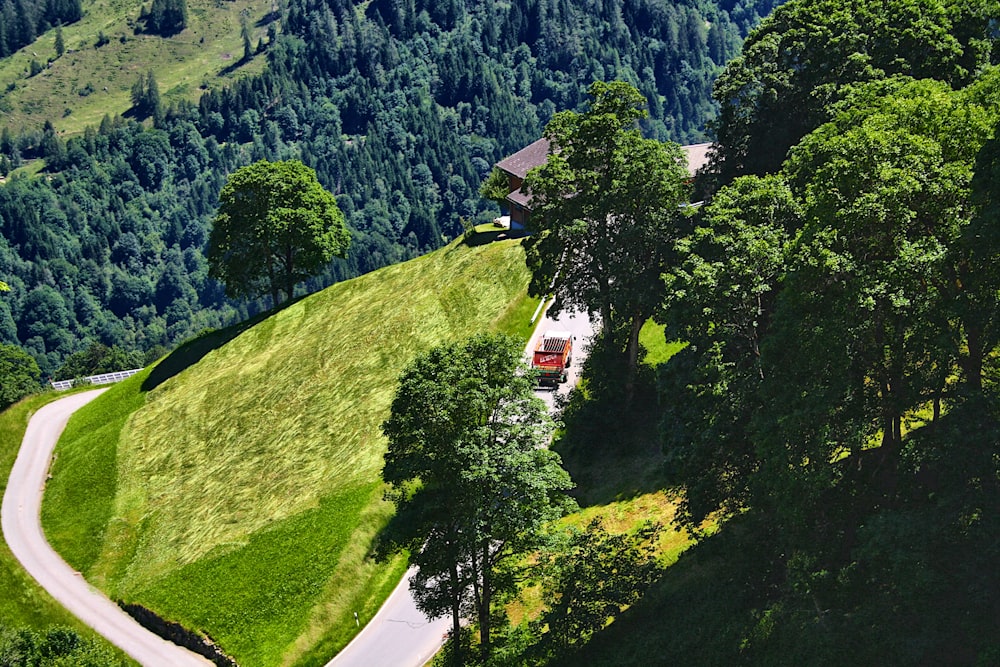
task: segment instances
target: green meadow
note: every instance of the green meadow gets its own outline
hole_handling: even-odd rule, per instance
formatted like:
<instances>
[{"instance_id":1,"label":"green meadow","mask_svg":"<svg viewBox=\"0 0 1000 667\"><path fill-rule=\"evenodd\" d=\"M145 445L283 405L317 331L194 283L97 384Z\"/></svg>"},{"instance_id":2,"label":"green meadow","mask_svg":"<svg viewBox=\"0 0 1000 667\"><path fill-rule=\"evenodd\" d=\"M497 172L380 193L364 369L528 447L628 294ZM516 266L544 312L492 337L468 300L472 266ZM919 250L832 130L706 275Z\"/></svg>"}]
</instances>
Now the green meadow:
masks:
<instances>
[{"instance_id":1,"label":"green meadow","mask_svg":"<svg viewBox=\"0 0 1000 667\"><path fill-rule=\"evenodd\" d=\"M273 8L270 0L188 0L188 28L168 39L135 31L141 7L150 3L137 0L83 0L84 16L79 22L62 27L66 53L56 59L54 28L0 63L0 117L11 130L40 129L45 120L51 120L58 130L67 134L81 133L87 125L97 126L105 114L124 114L131 106L131 88L138 78L153 70L163 102L186 100L196 103L204 88L220 87L235 78L262 71L265 59L262 54L244 64L240 17L245 14L251 28L254 47L268 29L261 22ZM32 59L45 67L38 75L28 77ZM101 32L109 41L96 47Z\"/></svg>"},{"instance_id":2,"label":"green meadow","mask_svg":"<svg viewBox=\"0 0 1000 667\"><path fill-rule=\"evenodd\" d=\"M158 366L119 385L78 412L61 442L43 512L43 524L50 541L76 569L114 598L141 604L212 637L242 665L322 664L355 634L354 612L364 621L372 616L406 569L403 559L378 564L370 558L372 542L391 512L379 476L385 444L378 428L387 415L398 374L415 355L439 343L488 329L524 333L537 301L526 297L528 276L518 241L468 246L458 242L429 255L342 283L288 305L264 320L205 335L178 350Z\"/></svg>"}]
</instances>

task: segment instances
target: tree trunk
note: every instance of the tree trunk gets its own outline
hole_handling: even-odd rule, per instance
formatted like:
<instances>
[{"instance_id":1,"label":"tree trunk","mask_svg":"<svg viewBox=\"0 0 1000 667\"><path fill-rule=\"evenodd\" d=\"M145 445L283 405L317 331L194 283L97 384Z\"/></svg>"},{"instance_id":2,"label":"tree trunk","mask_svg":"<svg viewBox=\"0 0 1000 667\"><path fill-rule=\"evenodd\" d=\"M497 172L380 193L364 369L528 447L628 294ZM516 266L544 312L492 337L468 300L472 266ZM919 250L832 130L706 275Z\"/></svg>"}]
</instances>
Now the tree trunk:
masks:
<instances>
[{"instance_id":1,"label":"tree trunk","mask_svg":"<svg viewBox=\"0 0 1000 667\"><path fill-rule=\"evenodd\" d=\"M980 327L967 327L967 337L968 354L962 366L966 376L966 385L978 394L981 394L983 389L982 381L984 352L983 348L982 333Z\"/></svg>"},{"instance_id":2,"label":"tree trunk","mask_svg":"<svg viewBox=\"0 0 1000 667\"><path fill-rule=\"evenodd\" d=\"M273 264L274 262L272 254L268 251L266 262L266 266L268 278L272 299L272 308L276 308L279 302L279 292Z\"/></svg>"},{"instance_id":3,"label":"tree trunk","mask_svg":"<svg viewBox=\"0 0 1000 667\"><path fill-rule=\"evenodd\" d=\"M285 264L286 278L286 300L291 300L294 293L294 284L293 270L294 256L293 251L289 246L286 250Z\"/></svg>"},{"instance_id":4,"label":"tree trunk","mask_svg":"<svg viewBox=\"0 0 1000 667\"><path fill-rule=\"evenodd\" d=\"M479 554L477 546L474 542L470 551L470 559L471 577L473 592L473 599L478 620L482 623L482 611L483 597L482 593L483 569L484 564L479 562ZM481 627L481 642L483 636ZM488 627L486 631L488 637Z\"/></svg>"},{"instance_id":5,"label":"tree trunk","mask_svg":"<svg viewBox=\"0 0 1000 667\"><path fill-rule=\"evenodd\" d=\"M638 316L633 316L630 322L630 327L629 338L627 348L627 360L628 366L625 387L625 402L626 408L631 405L634 396L635 386L638 370L639 335L645 320Z\"/></svg>"},{"instance_id":6,"label":"tree trunk","mask_svg":"<svg viewBox=\"0 0 1000 667\"><path fill-rule=\"evenodd\" d=\"M484 556L482 560L482 570L481 574L482 584L481 588L480 605L478 610L480 630L480 640L483 662L488 662L491 650L491 623L490 612L492 591L491 586L491 572L487 555L489 550L488 542L484 547Z\"/></svg>"},{"instance_id":7,"label":"tree trunk","mask_svg":"<svg viewBox=\"0 0 1000 667\"><path fill-rule=\"evenodd\" d=\"M268 284L270 288L272 299L272 308L277 308L279 301L279 288L274 264L275 262L274 251L271 244L271 238L270 231L267 227L266 216L265 217L265 227L264 231L265 237L263 241L263 251L265 254L265 262Z\"/></svg>"},{"instance_id":8,"label":"tree trunk","mask_svg":"<svg viewBox=\"0 0 1000 667\"><path fill-rule=\"evenodd\" d=\"M460 611L461 589L458 567L457 563L453 563L450 570L450 574L452 586L452 591L451 600L453 625L452 630L452 639L455 650L453 653L455 666L462 665L464 661L464 656L462 655L461 636L461 620Z\"/></svg>"}]
</instances>

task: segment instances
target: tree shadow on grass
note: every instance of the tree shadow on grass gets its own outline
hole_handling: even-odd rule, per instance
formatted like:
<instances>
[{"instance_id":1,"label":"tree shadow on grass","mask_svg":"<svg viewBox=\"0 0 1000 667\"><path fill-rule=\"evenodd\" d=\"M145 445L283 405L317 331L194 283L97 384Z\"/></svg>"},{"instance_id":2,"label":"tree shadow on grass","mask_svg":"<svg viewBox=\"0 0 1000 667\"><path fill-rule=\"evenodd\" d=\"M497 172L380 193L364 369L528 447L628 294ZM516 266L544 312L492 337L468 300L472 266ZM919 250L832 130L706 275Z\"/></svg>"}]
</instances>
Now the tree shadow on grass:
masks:
<instances>
[{"instance_id":1,"label":"tree shadow on grass","mask_svg":"<svg viewBox=\"0 0 1000 667\"><path fill-rule=\"evenodd\" d=\"M151 391L164 382L197 363L209 353L221 347L244 332L304 297L300 297L283 303L277 308L262 313L244 321L219 330L211 330L183 343L158 363L143 382L141 389L145 392Z\"/></svg>"},{"instance_id":2,"label":"tree shadow on grass","mask_svg":"<svg viewBox=\"0 0 1000 667\"><path fill-rule=\"evenodd\" d=\"M476 247L490 244L496 241L524 238L528 235L526 230L512 230L504 228L498 228L485 231L477 231L469 237L464 240L464 244L469 247Z\"/></svg>"},{"instance_id":3,"label":"tree shadow on grass","mask_svg":"<svg viewBox=\"0 0 1000 667\"><path fill-rule=\"evenodd\" d=\"M595 634L589 642L577 645L554 655L546 664L550 667L575 667L582 664L598 667L640 667L681 665L704 666L747 664L742 644L754 630L761 606L767 604L768 594L776 585L772 544L767 543L767 532L758 532L759 525L739 519L728 530L706 538L683 553L677 562L661 571L658 578L643 594L641 599L617 616L614 621Z\"/></svg>"},{"instance_id":4,"label":"tree shadow on grass","mask_svg":"<svg viewBox=\"0 0 1000 667\"><path fill-rule=\"evenodd\" d=\"M562 427L551 448L561 455L563 464L577 485L572 494L582 507L601 505L632 498L666 488L658 425L660 412L654 383L651 377L641 379L632 403L626 406L621 393L601 392L596 396L587 382L571 392L561 411Z\"/></svg>"}]
</instances>

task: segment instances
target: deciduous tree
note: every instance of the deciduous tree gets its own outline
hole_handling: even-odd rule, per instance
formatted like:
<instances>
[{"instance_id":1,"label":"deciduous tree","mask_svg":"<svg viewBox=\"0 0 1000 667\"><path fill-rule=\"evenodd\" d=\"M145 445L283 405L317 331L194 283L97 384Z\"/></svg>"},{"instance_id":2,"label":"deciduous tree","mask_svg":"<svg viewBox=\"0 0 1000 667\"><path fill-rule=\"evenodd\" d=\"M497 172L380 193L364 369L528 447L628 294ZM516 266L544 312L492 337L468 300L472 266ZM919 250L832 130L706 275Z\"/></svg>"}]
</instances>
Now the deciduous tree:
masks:
<instances>
[{"instance_id":1,"label":"deciduous tree","mask_svg":"<svg viewBox=\"0 0 1000 667\"><path fill-rule=\"evenodd\" d=\"M750 503L752 479L759 466L750 426L753 416L761 409L760 385L768 372L761 357L761 344L769 332L790 242L802 222L801 208L783 177L741 177L714 195L693 232L679 243L678 260L668 273L666 299L656 318L664 324L667 340L683 340L689 344L661 370L661 392L670 399L664 402L663 434L668 476L685 490L678 518L695 531L710 514L721 509L726 514L738 512Z\"/></svg>"},{"instance_id":2,"label":"deciduous tree","mask_svg":"<svg viewBox=\"0 0 1000 667\"><path fill-rule=\"evenodd\" d=\"M836 474L828 463L849 453L856 454L880 441L880 468L890 491L902 448L906 414L938 398L969 348L954 307L963 292L963 258L959 242L971 221L971 183L974 157L992 129L983 110L939 83L902 81L874 84L851 97L852 107L805 138L793 151L785 171L803 195L806 220L786 276L768 352L774 370L765 388L773 407L786 416L762 438L773 462L779 449L802 470L797 479L806 481L814 472L824 485Z\"/></svg>"},{"instance_id":3,"label":"deciduous tree","mask_svg":"<svg viewBox=\"0 0 1000 667\"><path fill-rule=\"evenodd\" d=\"M583 530L571 528L565 544L541 554L539 565L542 572L542 592L547 607L535 624L544 631L540 642L531 650L541 658L557 655L570 647L585 645L594 634L603 629L628 607L635 603L663 571L657 560L657 544L662 528L659 524L645 524L628 533L610 533L598 518L591 521Z\"/></svg>"},{"instance_id":4,"label":"deciduous tree","mask_svg":"<svg viewBox=\"0 0 1000 667\"><path fill-rule=\"evenodd\" d=\"M67 380L105 373L135 369L144 366L143 356L137 352L130 352L117 345L109 347L99 343L92 343L85 349L70 355L59 369L53 376L53 380Z\"/></svg>"},{"instance_id":5,"label":"deciduous tree","mask_svg":"<svg viewBox=\"0 0 1000 667\"><path fill-rule=\"evenodd\" d=\"M568 474L560 467L559 456L545 448L553 426L543 403L533 395L533 383L521 360L521 341L507 336L481 334L465 341L439 346L416 359L402 374L389 417L382 428L389 441L382 477L391 485L390 497L398 511L384 537L387 550L406 549L419 570L411 585L420 609L430 617L453 616L453 639L460 640L462 617L476 618L484 657L490 654L496 601L513 590L520 557L541 543L544 523L559 516L569 502L562 492L572 487Z\"/></svg>"},{"instance_id":6,"label":"deciduous tree","mask_svg":"<svg viewBox=\"0 0 1000 667\"><path fill-rule=\"evenodd\" d=\"M224 283L228 295L235 297L252 297L270 293L274 305L279 304L279 295L283 292L286 299L293 295L295 285L320 271L335 257L345 257L350 241L350 234L335 198L319 184L314 171L297 161L259 161L232 174L220 193L220 204L209 239L208 259L210 276Z\"/></svg>"},{"instance_id":7,"label":"deciduous tree","mask_svg":"<svg viewBox=\"0 0 1000 667\"><path fill-rule=\"evenodd\" d=\"M547 163L530 171L523 187L530 193L532 210L528 225L534 235L526 242L527 261L532 273L531 290L536 296L548 293L550 286L555 296L555 309L578 309L601 315L601 336L607 346L625 351L630 384L637 367L639 330L653 313L662 294L662 279L674 240L679 237L681 214L679 207L685 200L688 175L680 146L643 138L635 123L646 115L644 97L632 86L623 82L595 82L589 89L591 101L587 112L560 112L548 123L544 135L551 141Z\"/></svg>"},{"instance_id":8,"label":"deciduous tree","mask_svg":"<svg viewBox=\"0 0 1000 667\"><path fill-rule=\"evenodd\" d=\"M967 84L991 59L990 35L999 4L993 0L793 0L776 9L745 41L741 55L731 61L717 80L713 94L721 108L714 128L718 139L714 167L725 183L740 174L764 174L779 171L789 149L809 132L830 119L829 110L851 83L876 80L898 74L941 80L957 88Z\"/></svg>"},{"instance_id":9,"label":"deciduous tree","mask_svg":"<svg viewBox=\"0 0 1000 667\"><path fill-rule=\"evenodd\" d=\"M26 352L16 345L0 345L0 409L5 408L23 397L40 390L40 384L41 372L35 360Z\"/></svg>"}]
</instances>

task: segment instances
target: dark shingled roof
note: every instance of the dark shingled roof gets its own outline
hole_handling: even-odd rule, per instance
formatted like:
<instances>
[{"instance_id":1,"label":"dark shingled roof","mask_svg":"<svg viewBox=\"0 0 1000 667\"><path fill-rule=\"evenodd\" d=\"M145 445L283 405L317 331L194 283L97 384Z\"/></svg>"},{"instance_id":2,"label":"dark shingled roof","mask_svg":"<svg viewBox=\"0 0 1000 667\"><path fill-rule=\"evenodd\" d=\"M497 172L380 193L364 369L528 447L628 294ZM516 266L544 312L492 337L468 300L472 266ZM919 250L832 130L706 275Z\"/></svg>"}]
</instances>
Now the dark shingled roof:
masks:
<instances>
[{"instance_id":1,"label":"dark shingled roof","mask_svg":"<svg viewBox=\"0 0 1000 667\"><path fill-rule=\"evenodd\" d=\"M529 170L546 163L550 144L547 139L542 138L496 164L498 168L516 177L523 179ZM687 157L689 175L694 176L696 171L708 162L708 151L712 143L702 143L692 145L682 146L682 150ZM510 193L506 199L512 203L519 205L530 210L530 198L519 189Z\"/></svg>"},{"instance_id":2,"label":"dark shingled roof","mask_svg":"<svg viewBox=\"0 0 1000 667\"><path fill-rule=\"evenodd\" d=\"M510 193L506 198L508 201L526 208L530 209L530 197L528 196L519 189Z\"/></svg>"},{"instance_id":3,"label":"dark shingled roof","mask_svg":"<svg viewBox=\"0 0 1000 667\"><path fill-rule=\"evenodd\" d=\"M549 140L542 138L497 163L498 168L512 175L523 179L531 168L546 164L549 147Z\"/></svg>"}]
</instances>

